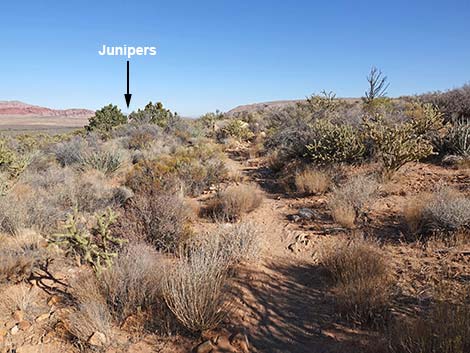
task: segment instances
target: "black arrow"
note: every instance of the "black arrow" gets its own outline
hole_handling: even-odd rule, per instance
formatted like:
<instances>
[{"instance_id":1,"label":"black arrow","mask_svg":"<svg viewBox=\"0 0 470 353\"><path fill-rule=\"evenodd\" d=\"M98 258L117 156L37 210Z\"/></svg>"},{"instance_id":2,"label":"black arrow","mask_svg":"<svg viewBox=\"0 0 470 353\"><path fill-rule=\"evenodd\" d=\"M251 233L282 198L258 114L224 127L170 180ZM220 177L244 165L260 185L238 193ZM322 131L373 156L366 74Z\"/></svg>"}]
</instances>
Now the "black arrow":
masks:
<instances>
[{"instance_id":1,"label":"black arrow","mask_svg":"<svg viewBox=\"0 0 470 353\"><path fill-rule=\"evenodd\" d=\"M124 94L127 107L128 109L130 104L132 94L129 93L129 71L130 64L128 60L127 62L127 92L128 93Z\"/></svg>"}]
</instances>

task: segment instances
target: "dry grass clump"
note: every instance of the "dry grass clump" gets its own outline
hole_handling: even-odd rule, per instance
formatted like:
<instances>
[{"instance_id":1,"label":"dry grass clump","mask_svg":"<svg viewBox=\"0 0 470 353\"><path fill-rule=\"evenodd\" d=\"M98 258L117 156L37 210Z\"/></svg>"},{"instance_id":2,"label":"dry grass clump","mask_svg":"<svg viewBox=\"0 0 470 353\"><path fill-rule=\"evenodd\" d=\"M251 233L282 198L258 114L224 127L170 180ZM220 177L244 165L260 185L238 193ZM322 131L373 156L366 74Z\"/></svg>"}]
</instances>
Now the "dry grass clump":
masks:
<instances>
[{"instance_id":1,"label":"dry grass clump","mask_svg":"<svg viewBox=\"0 0 470 353\"><path fill-rule=\"evenodd\" d=\"M253 185L235 185L227 187L224 191L217 194L215 198L211 199L206 207L203 211L204 214L218 220L229 221L235 221L240 219L244 215L256 209L261 205L263 198L258 188Z\"/></svg>"},{"instance_id":2,"label":"dry grass clump","mask_svg":"<svg viewBox=\"0 0 470 353\"><path fill-rule=\"evenodd\" d=\"M463 353L470 352L470 302L467 294L456 302L452 302L449 297L444 300L439 300L433 304L429 311L422 316L411 320L396 320L391 327L389 334L389 344L391 353L399 353L403 352L412 353L436 352L455 353Z\"/></svg>"},{"instance_id":3,"label":"dry grass clump","mask_svg":"<svg viewBox=\"0 0 470 353\"><path fill-rule=\"evenodd\" d=\"M0 249L0 283L3 282L13 283L22 281L28 279L31 275L34 268L42 261L46 258L46 250L42 248L38 237L31 236L24 234L26 235L19 235L0 240L2 246Z\"/></svg>"},{"instance_id":4,"label":"dry grass clump","mask_svg":"<svg viewBox=\"0 0 470 353\"><path fill-rule=\"evenodd\" d=\"M411 202L404 210L404 217L412 232L425 237L432 235L449 237L453 234L461 233L463 231L468 231L470 224L470 198L466 197L455 190L445 187L440 187L432 194L423 194Z\"/></svg>"},{"instance_id":5,"label":"dry grass clump","mask_svg":"<svg viewBox=\"0 0 470 353\"><path fill-rule=\"evenodd\" d=\"M11 314L18 310L22 311L25 315L25 319L30 320L50 309L46 306L46 300L41 295L43 292L37 287L31 286L25 283L15 285L1 288L3 293L0 297L0 315L5 321L11 319Z\"/></svg>"},{"instance_id":6,"label":"dry grass clump","mask_svg":"<svg viewBox=\"0 0 470 353\"><path fill-rule=\"evenodd\" d=\"M16 235L23 224L23 216L19 210L19 209L14 210L11 206L15 198L10 196L4 196L0 198L0 232L5 233L11 235Z\"/></svg>"},{"instance_id":7,"label":"dry grass clump","mask_svg":"<svg viewBox=\"0 0 470 353\"><path fill-rule=\"evenodd\" d=\"M104 339L100 344L100 346L108 346L111 342L111 337L112 319L106 304L100 301L80 302L63 320L67 333L71 336L73 343L83 350L96 348L91 343L91 339L93 335L104 335Z\"/></svg>"},{"instance_id":8,"label":"dry grass clump","mask_svg":"<svg viewBox=\"0 0 470 353\"><path fill-rule=\"evenodd\" d=\"M228 264L235 265L243 261L252 262L256 262L260 258L264 245L264 240L258 227L253 222L247 221L243 221L235 224L227 224L221 223L215 230L191 239L191 242L217 253L224 257Z\"/></svg>"},{"instance_id":9,"label":"dry grass clump","mask_svg":"<svg viewBox=\"0 0 470 353\"><path fill-rule=\"evenodd\" d=\"M76 136L71 139L67 141L62 142L52 146L51 151L61 166L70 166L79 163L82 159L84 151L86 147L86 140L79 136Z\"/></svg>"},{"instance_id":10,"label":"dry grass clump","mask_svg":"<svg viewBox=\"0 0 470 353\"><path fill-rule=\"evenodd\" d=\"M119 200L115 197L118 189L111 186L109 181L103 173L93 170L91 170L84 173L78 178L76 191L74 193L74 202L79 211L90 213L90 214L104 210L108 207L117 205Z\"/></svg>"},{"instance_id":11,"label":"dry grass clump","mask_svg":"<svg viewBox=\"0 0 470 353\"><path fill-rule=\"evenodd\" d=\"M97 171L90 171L80 174L68 168L51 167L49 170L25 175L23 181L19 183L3 198L4 206L0 206L0 224L4 230L11 234L17 233L20 228L32 228L46 235L50 235L60 230L62 224L67 219L67 215L75 209L86 215L101 212L109 207L115 207L121 204L127 197L123 189L112 185L111 181L103 174ZM15 204L14 210L6 205Z\"/></svg>"},{"instance_id":12,"label":"dry grass clump","mask_svg":"<svg viewBox=\"0 0 470 353\"><path fill-rule=\"evenodd\" d=\"M126 202L124 209L113 232L120 236L131 240L144 241L152 245L159 250L171 252L175 250L181 242L185 240L190 233L189 222L191 218L190 210L180 196L161 192L154 191L147 194L137 194Z\"/></svg>"},{"instance_id":13,"label":"dry grass clump","mask_svg":"<svg viewBox=\"0 0 470 353\"><path fill-rule=\"evenodd\" d=\"M220 252L217 247L200 246L193 244L183 251L177 261L166 267L165 275L162 282L163 297L168 307L177 319L184 327L193 332L199 332L216 327L226 315L230 304L227 288L227 283L229 264L226 254Z\"/></svg>"},{"instance_id":14,"label":"dry grass clump","mask_svg":"<svg viewBox=\"0 0 470 353\"><path fill-rule=\"evenodd\" d=\"M147 308L156 303L160 293L161 271L161 262L158 254L151 246L144 244L130 244L118 257L111 268L103 272L99 277L99 283L101 291L106 299L109 308L113 316L118 322L122 322L129 316Z\"/></svg>"},{"instance_id":15,"label":"dry grass clump","mask_svg":"<svg viewBox=\"0 0 470 353\"><path fill-rule=\"evenodd\" d=\"M259 258L263 245L260 234L255 225L249 222L243 222L235 225L221 225L213 232L192 238L180 251L178 260L166 266L162 282L162 293L168 307L181 325L193 332L199 332L216 327L226 315L231 305L227 284L230 269L242 261L254 261Z\"/></svg>"},{"instance_id":16,"label":"dry grass clump","mask_svg":"<svg viewBox=\"0 0 470 353\"><path fill-rule=\"evenodd\" d=\"M413 198L404 206L403 211L403 216L408 227L410 231L414 234L419 233L422 225L423 212L427 204L431 202L432 198L432 193L426 192L418 195Z\"/></svg>"},{"instance_id":17,"label":"dry grass clump","mask_svg":"<svg viewBox=\"0 0 470 353\"><path fill-rule=\"evenodd\" d=\"M264 246L264 242L259 228L252 222L247 221L232 225L222 225L219 229L221 239L222 239L225 250L229 252L231 257L235 263L243 261L254 262L259 260Z\"/></svg>"},{"instance_id":18,"label":"dry grass clump","mask_svg":"<svg viewBox=\"0 0 470 353\"><path fill-rule=\"evenodd\" d=\"M26 172L22 177L8 193L0 198L0 225L2 231L11 234L17 234L21 228L33 228L44 233L50 233L56 230L59 221L65 218L67 211L71 208L74 191L74 177L72 172L68 169L54 168L34 173Z\"/></svg>"},{"instance_id":19,"label":"dry grass clump","mask_svg":"<svg viewBox=\"0 0 470 353\"><path fill-rule=\"evenodd\" d=\"M349 239L343 238L331 243L326 243L319 249L320 263L335 283L334 293L339 311L349 320L362 324L379 324L384 322L388 315L390 307L390 301L393 291L394 283L387 257L384 252L375 241L360 239Z\"/></svg>"},{"instance_id":20,"label":"dry grass clump","mask_svg":"<svg viewBox=\"0 0 470 353\"><path fill-rule=\"evenodd\" d=\"M365 205L372 197L378 188L378 182L373 177L360 175L352 178L346 182L343 186L334 189L328 203L334 220L341 225L347 228L353 228L361 214Z\"/></svg>"},{"instance_id":21,"label":"dry grass clump","mask_svg":"<svg viewBox=\"0 0 470 353\"><path fill-rule=\"evenodd\" d=\"M329 188L332 182L331 177L325 172L319 170L307 169L300 173L295 176L295 184L297 189L300 193L307 194L322 194L326 192Z\"/></svg>"},{"instance_id":22,"label":"dry grass clump","mask_svg":"<svg viewBox=\"0 0 470 353\"><path fill-rule=\"evenodd\" d=\"M101 289L100 283L93 272L82 272L71 284L71 294L74 301L74 306L64 314L62 318L66 331L70 335L73 342L82 350L96 348L89 344L90 338L96 333L105 335L105 342L102 342L104 346L109 345L111 338L111 331L113 319L105 298Z\"/></svg>"},{"instance_id":23,"label":"dry grass clump","mask_svg":"<svg viewBox=\"0 0 470 353\"><path fill-rule=\"evenodd\" d=\"M6 282L10 283L19 282L28 278L29 278L35 266L39 262L39 257L37 251L26 249L21 250L3 249L0 252L0 282Z\"/></svg>"}]
</instances>

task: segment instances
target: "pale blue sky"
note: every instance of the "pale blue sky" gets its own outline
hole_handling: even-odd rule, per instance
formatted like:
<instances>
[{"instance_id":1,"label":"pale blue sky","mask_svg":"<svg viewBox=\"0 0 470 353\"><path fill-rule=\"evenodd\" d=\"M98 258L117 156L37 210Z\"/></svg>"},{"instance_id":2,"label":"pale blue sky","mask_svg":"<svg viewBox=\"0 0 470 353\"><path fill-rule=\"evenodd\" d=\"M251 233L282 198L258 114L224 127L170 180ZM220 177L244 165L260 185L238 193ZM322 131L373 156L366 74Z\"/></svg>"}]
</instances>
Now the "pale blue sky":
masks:
<instances>
[{"instance_id":1,"label":"pale blue sky","mask_svg":"<svg viewBox=\"0 0 470 353\"><path fill-rule=\"evenodd\" d=\"M102 45L157 46L158 56L131 58L131 110L144 105L150 100L157 101L185 116L194 116L217 109L225 111L237 105L264 101L300 98L323 89L335 91L338 96L361 96L365 89L365 76L372 65L378 66L387 74L391 83L389 95L400 95L456 87L470 81L470 4L469 0L451 1L279 1L275 0L247 1L155 1L63 0L3 1L0 5L1 73L0 100L17 100L57 108L82 107L96 109L110 102L124 107L126 57L102 57L97 54Z\"/></svg>"}]
</instances>

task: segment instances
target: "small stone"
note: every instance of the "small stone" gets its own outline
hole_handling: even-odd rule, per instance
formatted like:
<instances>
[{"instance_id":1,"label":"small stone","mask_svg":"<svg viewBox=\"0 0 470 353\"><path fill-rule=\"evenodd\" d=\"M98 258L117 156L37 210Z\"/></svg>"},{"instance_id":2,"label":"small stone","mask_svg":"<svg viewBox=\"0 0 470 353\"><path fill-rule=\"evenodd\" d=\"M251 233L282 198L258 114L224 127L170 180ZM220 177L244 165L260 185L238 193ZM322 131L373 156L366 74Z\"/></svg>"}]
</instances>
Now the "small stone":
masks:
<instances>
[{"instance_id":1,"label":"small stone","mask_svg":"<svg viewBox=\"0 0 470 353\"><path fill-rule=\"evenodd\" d=\"M96 331L91 336L88 341L89 344L96 347L103 347L107 342L106 336L103 333Z\"/></svg>"},{"instance_id":2,"label":"small stone","mask_svg":"<svg viewBox=\"0 0 470 353\"><path fill-rule=\"evenodd\" d=\"M31 325L28 321L24 320L23 320L19 322L17 326L18 326L19 329L25 331L30 327L31 327Z\"/></svg>"},{"instance_id":3,"label":"small stone","mask_svg":"<svg viewBox=\"0 0 470 353\"><path fill-rule=\"evenodd\" d=\"M12 327L10 331L11 335L15 335L19 332L19 328L18 325L16 325Z\"/></svg>"},{"instance_id":4,"label":"small stone","mask_svg":"<svg viewBox=\"0 0 470 353\"><path fill-rule=\"evenodd\" d=\"M14 312L12 316L15 321L18 322L22 321L24 317L23 312L20 310L18 310Z\"/></svg>"},{"instance_id":5,"label":"small stone","mask_svg":"<svg viewBox=\"0 0 470 353\"><path fill-rule=\"evenodd\" d=\"M197 346L195 350L195 353L210 353L214 348L214 347L211 341L209 340L207 341L206 341Z\"/></svg>"},{"instance_id":6,"label":"small stone","mask_svg":"<svg viewBox=\"0 0 470 353\"><path fill-rule=\"evenodd\" d=\"M40 315L37 317L36 317L35 321L37 322L41 322L49 319L50 314L48 313Z\"/></svg>"},{"instance_id":7,"label":"small stone","mask_svg":"<svg viewBox=\"0 0 470 353\"><path fill-rule=\"evenodd\" d=\"M302 208L300 209L299 209L298 213L297 213L300 218L308 220L314 218L316 212L311 209L307 208Z\"/></svg>"},{"instance_id":8,"label":"small stone","mask_svg":"<svg viewBox=\"0 0 470 353\"><path fill-rule=\"evenodd\" d=\"M295 214L296 215L289 215L288 218L290 221L297 222L301 219L301 217Z\"/></svg>"},{"instance_id":9,"label":"small stone","mask_svg":"<svg viewBox=\"0 0 470 353\"><path fill-rule=\"evenodd\" d=\"M13 327L19 322L13 319L12 319L8 321L4 324L4 327L8 330L9 330Z\"/></svg>"}]
</instances>

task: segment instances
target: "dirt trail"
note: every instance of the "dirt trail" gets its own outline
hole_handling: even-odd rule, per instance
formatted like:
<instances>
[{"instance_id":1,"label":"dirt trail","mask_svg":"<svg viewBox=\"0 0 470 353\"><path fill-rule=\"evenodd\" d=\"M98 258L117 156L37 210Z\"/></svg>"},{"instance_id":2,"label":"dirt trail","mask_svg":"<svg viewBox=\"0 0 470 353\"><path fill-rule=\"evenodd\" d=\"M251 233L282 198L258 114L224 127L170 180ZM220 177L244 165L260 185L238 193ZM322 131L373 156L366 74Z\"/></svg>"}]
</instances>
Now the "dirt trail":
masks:
<instances>
[{"instance_id":1,"label":"dirt trail","mask_svg":"<svg viewBox=\"0 0 470 353\"><path fill-rule=\"evenodd\" d=\"M232 169L238 170L247 176L249 182L259 183L266 199L260 208L249 214L247 218L257 223L264 232L266 243L266 252L261 263L255 268L244 269L238 279L235 296L239 299L240 309L235 316L234 324L245 329L248 335L252 351L269 353L286 352L312 353L329 352L355 352L352 333L356 342L360 333L349 330L334 322L334 314L330 296L325 288L326 284L324 278L312 261L310 252L310 259L289 250L289 245L304 231L296 229L294 224L287 219L287 215L293 211L289 209L289 200L274 192L268 171L257 167L247 167L244 162L229 159L227 165Z\"/></svg>"}]
</instances>

